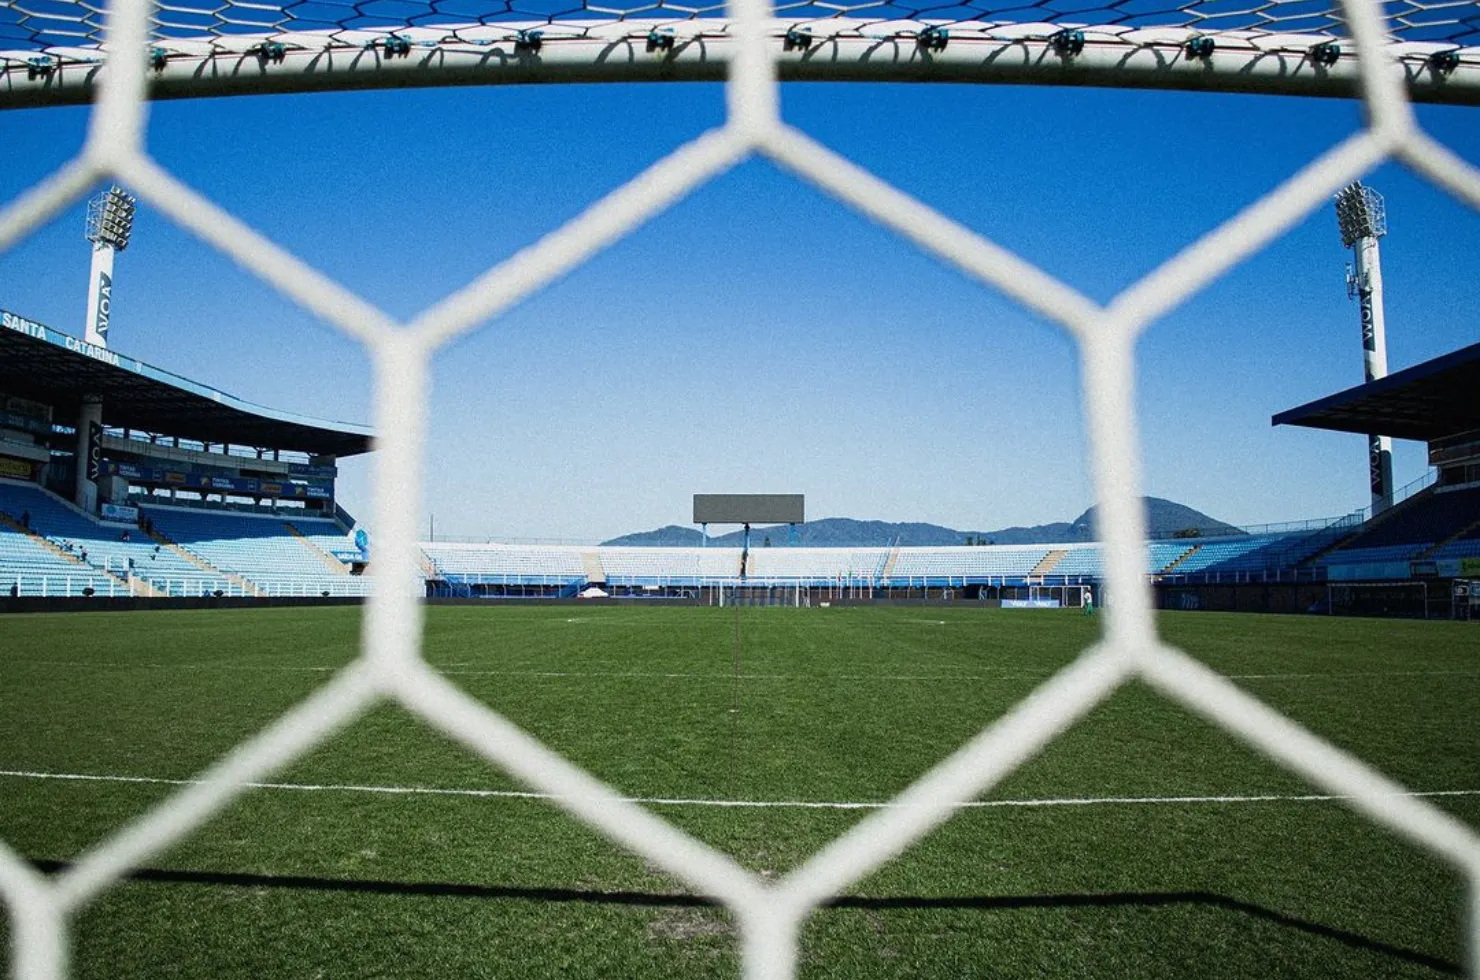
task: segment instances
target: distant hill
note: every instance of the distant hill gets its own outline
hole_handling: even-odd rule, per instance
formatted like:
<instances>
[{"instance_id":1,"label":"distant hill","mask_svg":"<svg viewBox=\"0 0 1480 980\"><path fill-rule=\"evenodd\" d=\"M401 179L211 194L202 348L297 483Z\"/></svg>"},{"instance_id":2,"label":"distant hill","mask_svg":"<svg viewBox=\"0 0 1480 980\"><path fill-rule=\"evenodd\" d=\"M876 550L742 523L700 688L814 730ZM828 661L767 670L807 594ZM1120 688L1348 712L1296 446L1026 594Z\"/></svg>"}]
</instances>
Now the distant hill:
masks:
<instances>
[{"instance_id":1,"label":"distant hill","mask_svg":"<svg viewBox=\"0 0 1480 980\"><path fill-rule=\"evenodd\" d=\"M1014 527L985 531L959 530L927 523L896 523L838 518L827 518L796 526L797 545L813 547L857 547L898 545L909 546L948 546L965 544L968 538L993 544L1038 544L1087 542L1095 540L1094 523L1096 510L1093 506L1071 522L1057 522L1028 527ZM1201 536L1239 535L1245 532L1184 505L1154 497L1146 497L1149 536L1153 538L1171 538L1195 529ZM698 529L670 524L656 530L625 535L602 543L607 546L699 546L703 537ZM752 545L782 547L791 544L790 529L784 525L752 529ZM738 547L742 543L743 529L710 537L711 545Z\"/></svg>"}]
</instances>

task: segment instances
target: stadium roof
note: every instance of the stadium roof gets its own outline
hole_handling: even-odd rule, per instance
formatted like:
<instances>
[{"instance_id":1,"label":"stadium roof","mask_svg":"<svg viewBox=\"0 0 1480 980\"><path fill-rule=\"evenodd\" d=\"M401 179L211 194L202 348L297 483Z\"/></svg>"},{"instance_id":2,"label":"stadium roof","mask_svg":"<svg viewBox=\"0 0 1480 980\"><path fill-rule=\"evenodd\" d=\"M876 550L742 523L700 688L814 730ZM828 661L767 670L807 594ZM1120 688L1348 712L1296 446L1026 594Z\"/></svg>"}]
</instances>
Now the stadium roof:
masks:
<instances>
[{"instance_id":1,"label":"stadium roof","mask_svg":"<svg viewBox=\"0 0 1480 980\"><path fill-rule=\"evenodd\" d=\"M369 451L372 431L366 426L318 420L259 406L7 312L0 310L0 387L11 394L52 405L64 425L74 418L84 395L101 396L104 422L109 425L209 442L347 456Z\"/></svg>"},{"instance_id":2,"label":"stadium roof","mask_svg":"<svg viewBox=\"0 0 1480 980\"><path fill-rule=\"evenodd\" d=\"M1285 424L1427 441L1480 428L1480 342L1373 381L1275 415L1271 424Z\"/></svg>"}]
</instances>

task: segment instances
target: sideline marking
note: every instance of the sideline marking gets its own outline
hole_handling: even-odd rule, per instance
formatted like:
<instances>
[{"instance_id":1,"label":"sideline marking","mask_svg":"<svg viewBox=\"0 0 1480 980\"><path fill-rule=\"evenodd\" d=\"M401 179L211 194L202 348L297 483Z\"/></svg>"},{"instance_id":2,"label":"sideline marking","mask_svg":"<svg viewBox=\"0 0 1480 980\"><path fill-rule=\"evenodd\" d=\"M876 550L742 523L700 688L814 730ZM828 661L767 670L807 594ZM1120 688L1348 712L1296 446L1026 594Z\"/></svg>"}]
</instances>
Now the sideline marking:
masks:
<instances>
[{"instance_id":1,"label":"sideline marking","mask_svg":"<svg viewBox=\"0 0 1480 980\"><path fill-rule=\"evenodd\" d=\"M1284 795L1266 794L1258 795L1169 796L1163 797L1086 797L969 801L953 804L957 809L994 808L1074 807L1117 805L1176 805L1345 801L1355 798L1347 795L1309 794ZM557 801L568 797L531 791L392 786L247 782L236 785L251 789L309 792L334 792L410 796L417 795ZM649 806L750 808L829 809L846 810L903 808L901 804L888 801L787 801L699 799L656 797L623 797L623 802ZM135 776L0 770L0 778L85 782L102 782L180 786L201 785L204 780ZM1480 790L1457 790L1409 791L1392 796L1425 798L1478 796Z\"/></svg>"}]
</instances>

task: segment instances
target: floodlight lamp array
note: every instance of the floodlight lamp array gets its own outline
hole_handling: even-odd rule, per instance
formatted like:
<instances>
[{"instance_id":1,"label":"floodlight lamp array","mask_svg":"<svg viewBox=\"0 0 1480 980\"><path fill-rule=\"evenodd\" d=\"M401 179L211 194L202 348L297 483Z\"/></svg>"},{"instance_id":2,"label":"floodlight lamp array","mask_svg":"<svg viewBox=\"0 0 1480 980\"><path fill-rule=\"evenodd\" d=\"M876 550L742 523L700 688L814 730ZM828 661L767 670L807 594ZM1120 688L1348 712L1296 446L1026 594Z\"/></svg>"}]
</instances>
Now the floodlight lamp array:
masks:
<instances>
[{"instance_id":1,"label":"floodlight lamp array","mask_svg":"<svg viewBox=\"0 0 1480 980\"><path fill-rule=\"evenodd\" d=\"M109 245L118 251L123 251L129 243L137 205L136 198L115 185L88 201L85 236L91 243Z\"/></svg>"},{"instance_id":2,"label":"floodlight lamp array","mask_svg":"<svg viewBox=\"0 0 1480 980\"><path fill-rule=\"evenodd\" d=\"M1362 238L1381 238L1387 233L1384 199L1379 193L1359 181L1355 181L1338 192L1334 197L1340 231L1344 247L1350 248Z\"/></svg>"}]
</instances>

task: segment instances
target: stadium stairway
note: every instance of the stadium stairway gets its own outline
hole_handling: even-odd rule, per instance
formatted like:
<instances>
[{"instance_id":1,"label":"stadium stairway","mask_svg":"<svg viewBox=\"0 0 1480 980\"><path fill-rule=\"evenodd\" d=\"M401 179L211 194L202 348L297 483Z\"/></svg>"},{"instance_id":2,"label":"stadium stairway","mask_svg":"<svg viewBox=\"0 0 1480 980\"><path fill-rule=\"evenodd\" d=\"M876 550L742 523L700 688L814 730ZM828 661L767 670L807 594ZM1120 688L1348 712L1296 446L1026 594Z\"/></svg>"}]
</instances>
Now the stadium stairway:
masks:
<instances>
[{"instance_id":1,"label":"stadium stairway","mask_svg":"<svg viewBox=\"0 0 1480 980\"><path fill-rule=\"evenodd\" d=\"M148 531L149 536L160 545L196 567L212 575L219 576L240 586L245 592L258 597L263 594L256 584L236 574L219 568L193 552L181 546L155 527L151 527Z\"/></svg>"},{"instance_id":2,"label":"stadium stairway","mask_svg":"<svg viewBox=\"0 0 1480 980\"><path fill-rule=\"evenodd\" d=\"M342 562L326 551L306 536L291 522L283 521L283 525L302 545L308 549L334 574L345 575L350 574L350 569Z\"/></svg>"},{"instance_id":3,"label":"stadium stairway","mask_svg":"<svg viewBox=\"0 0 1480 980\"><path fill-rule=\"evenodd\" d=\"M879 574L878 579L881 583L889 581L893 574L895 566L898 560L900 552L900 547L897 540L890 548L881 570Z\"/></svg>"},{"instance_id":4,"label":"stadium stairway","mask_svg":"<svg viewBox=\"0 0 1480 980\"><path fill-rule=\"evenodd\" d=\"M1474 536L1480 531L1480 520L1476 520L1425 550L1415 557L1419 559L1428 559L1451 543Z\"/></svg>"},{"instance_id":5,"label":"stadium stairway","mask_svg":"<svg viewBox=\"0 0 1480 980\"><path fill-rule=\"evenodd\" d=\"M1068 553L1066 549L1058 549L1048 552L1030 571L1028 576L1043 576L1049 574L1064 558Z\"/></svg>"},{"instance_id":6,"label":"stadium stairway","mask_svg":"<svg viewBox=\"0 0 1480 980\"><path fill-rule=\"evenodd\" d=\"M1162 568L1158 574L1172 574L1178 566L1189 559L1201 549L1201 544L1195 544L1163 568Z\"/></svg>"},{"instance_id":7,"label":"stadium stairway","mask_svg":"<svg viewBox=\"0 0 1480 980\"><path fill-rule=\"evenodd\" d=\"M587 583L594 585L603 585L606 581L606 574L598 553L591 551L583 551L580 556Z\"/></svg>"},{"instance_id":8,"label":"stadium stairway","mask_svg":"<svg viewBox=\"0 0 1480 980\"><path fill-rule=\"evenodd\" d=\"M65 562L78 566L79 570L84 569L90 574L99 575L116 583L125 590L131 590L130 582L112 571L85 561L77 555L62 548L36 531L4 513L0 513L0 523L15 532L24 535L32 542ZM157 597L165 594L157 590L142 580L137 580L133 585L131 594L141 593L146 596Z\"/></svg>"},{"instance_id":9,"label":"stadium stairway","mask_svg":"<svg viewBox=\"0 0 1480 980\"><path fill-rule=\"evenodd\" d=\"M1388 520L1394 515L1408 507L1431 491L1423 491L1401 502L1357 525L1347 534L1338 535L1331 541L1314 551L1299 562L1299 567L1314 567L1320 564L1327 555L1346 546Z\"/></svg>"}]
</instances>

